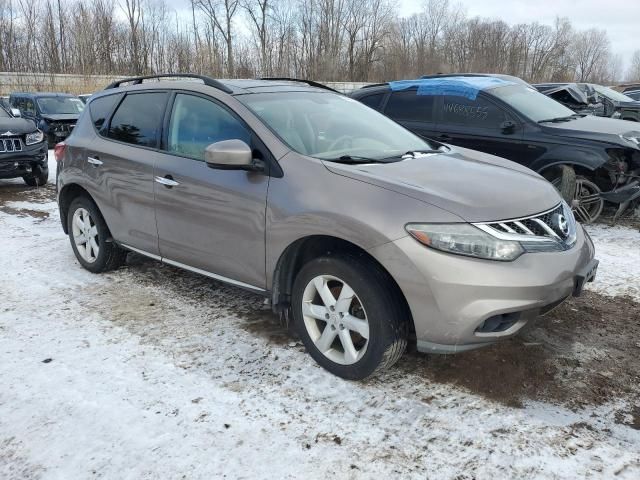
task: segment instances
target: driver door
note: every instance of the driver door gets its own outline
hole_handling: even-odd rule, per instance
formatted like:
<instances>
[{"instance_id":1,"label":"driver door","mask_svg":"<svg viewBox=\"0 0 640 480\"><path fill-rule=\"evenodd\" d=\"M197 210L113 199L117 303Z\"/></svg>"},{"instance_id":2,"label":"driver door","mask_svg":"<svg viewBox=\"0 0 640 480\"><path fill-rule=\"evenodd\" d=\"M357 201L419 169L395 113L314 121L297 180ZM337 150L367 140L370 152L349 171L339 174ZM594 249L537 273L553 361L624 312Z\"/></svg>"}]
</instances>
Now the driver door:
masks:
<instances>
[{"instance_id":1,"label":"driver door","mask_svg":"<svg viewBox=\"0 0 640 480\"><path fill-rule=\"evenodd\" d=\"M255 137L246 124L225 106L210 97L196 94L176 93L173 99L163 144L163 153L158 155L154 169L155 206L160 254L167 263L191 269L245 287L263 291L265 287L265 220L267 192L269 176L259 172L210 168L204 161L204 150L210 143L237 138L249 144L258 157Z\"/></svg>"}]
</instances>

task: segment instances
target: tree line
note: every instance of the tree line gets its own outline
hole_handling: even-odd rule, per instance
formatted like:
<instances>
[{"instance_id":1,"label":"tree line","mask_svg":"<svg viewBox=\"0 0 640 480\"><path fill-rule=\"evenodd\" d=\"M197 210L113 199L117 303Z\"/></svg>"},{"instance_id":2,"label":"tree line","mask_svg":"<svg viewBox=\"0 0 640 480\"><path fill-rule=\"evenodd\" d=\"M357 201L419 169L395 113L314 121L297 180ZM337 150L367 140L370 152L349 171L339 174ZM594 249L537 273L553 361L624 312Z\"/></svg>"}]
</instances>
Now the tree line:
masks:
<instances>
[{"instance_id":1,"label":"tree line","mask_svg":"<svg viewBox=\"0 0 640 480\"><path fill-rule=\"evenodd\" d=\"M0 71L122 75L167 72L193 72L219 77L285 76L330 81L381 81L444 72L491 72L515 75L530 81L590 81L607 84L624 79L640 79L640 51L635 53L629 72L623 72L621 56L613 54L606 31L598 29L577 30L567 18L557 18L551 26L535 22L511 25L501 20L468 16L463 8L446 0L426 0L420 12L407 17L400 16L394 0L192 0L178 11L162 0L0 0Z\"/></svg>"}]
</instances>

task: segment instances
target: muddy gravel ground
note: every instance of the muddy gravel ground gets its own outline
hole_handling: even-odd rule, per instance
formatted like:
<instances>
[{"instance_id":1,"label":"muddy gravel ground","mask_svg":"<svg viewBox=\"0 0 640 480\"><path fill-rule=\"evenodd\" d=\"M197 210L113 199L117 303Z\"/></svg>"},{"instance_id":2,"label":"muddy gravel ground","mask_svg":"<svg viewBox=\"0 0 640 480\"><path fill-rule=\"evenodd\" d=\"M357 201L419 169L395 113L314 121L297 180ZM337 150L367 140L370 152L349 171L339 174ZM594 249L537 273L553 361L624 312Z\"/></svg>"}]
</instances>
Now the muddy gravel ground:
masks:
<instances>
[{"instance_id":1,"label":"muddy gravel ground","mask_svg":"<svg viewBox=\"0 0 640 480\"><path fill-rule=\"evenodd\" d=\"M0 218L3 228L0 280L6 298L0 312L0 372L7 379L0 388L0 477L9 478L209 478L294 478L303 473L310 478L366 478L383 475L411 478L614 478L640 478L640 303L630 296L607 296L590 289L581 297L568 300L517 337L481 350L444 356L418 354L413 346L394 368L366 382L354 383L335 379L314 365L295 336L270 311L261 297L130 253L122 269L99 277L80 270L59 227L53 186L33 190L14 182L0 182ZM169 444L130 444L145 416L116 406L120 401L135 406L138 398L146 413L156 411L163 420L146 428L170 439ZM56 362L65 367L56 381L77 392L72 398L56 398L55 407L38 393L53 379L39 377L43 367L54 373ZM85 413L93 408L105 408L100 415L124 420L135 434L122 425L116 431ZM47 258L33 259L19 272L19 252L47 252ZM65 433L77 432L86 443L57 442ZM94 395L115 407L95 407L84 395ZM222 408L212 398L233 398L235 407ZM258 455L263 466L246 466L246 455ZM178 420L193 410L193 419L188 429ZM170 373L158 375L158 365L170 364ZM190 391L190 401L177 399L181 391ZM139 381L156 388L143 394ZM136 373L127 381L127 369L136 365ZM38 355L37 364L30 365L29 356ZM67 452L77 447L81 459ZM186 376L200 379L187 385ZM234 427L243 433L233 438ZM128 448L118 451L118 441Z\"/></svg>"}]
</instances>

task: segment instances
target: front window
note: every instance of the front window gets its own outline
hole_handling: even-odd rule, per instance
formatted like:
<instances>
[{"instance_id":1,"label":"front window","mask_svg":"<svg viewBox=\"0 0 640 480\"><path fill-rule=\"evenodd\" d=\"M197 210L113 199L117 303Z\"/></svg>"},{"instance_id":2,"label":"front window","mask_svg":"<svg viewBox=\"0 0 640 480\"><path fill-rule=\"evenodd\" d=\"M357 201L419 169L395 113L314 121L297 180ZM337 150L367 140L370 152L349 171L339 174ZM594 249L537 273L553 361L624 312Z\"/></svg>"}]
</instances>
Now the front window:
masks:
<instances>
[{"instance_id":1,"label":"front window","mask_svg":"<svg viewBox=\"0 0 640 480\"><path fill-rule=\"evenodd\" d=\"M38 106L43 114L78 114L82 112L84 108L84 104L80 99L71 97L42 97L37 99Z\"/></svg>"},{"instance_id":2,"label":"front window","mask_svg":"<svg viewBox=\"0 0 640 480\"><path fill-rule=\"evenodd\" d=\"M611 100L621 102L631 102L635 100L625 95L610 88L599 85L592 85L593 89L599 94Z\"/></svg>"},{"instance_id":3,"label":"front window","mask_svg":"<svg viewBox=\"0 0 640 480\"><path fill-rule=\"evenodd\" d=\"M337 94L321 92L288 92L241 95L236 97L249 108L287 144L298 153L326 160L338 159L343 156L369 158L375 160L381 160L404 154L409 151L421 151L430 150L434 147L390 119L355 100Z\"/></svg>"},{"instance_id":4,"label":"front window","mask_svg":"<svg viewBox=\"0 0 640 480\"><path fill-rule=\"evenodd\" d=\"M538 122L545 120L573 116L574 112L561 104L532 88L521 85L511 85L490 89L488 92L511 106L514 110L533 121Z\"/></svg>"}]
</instances>

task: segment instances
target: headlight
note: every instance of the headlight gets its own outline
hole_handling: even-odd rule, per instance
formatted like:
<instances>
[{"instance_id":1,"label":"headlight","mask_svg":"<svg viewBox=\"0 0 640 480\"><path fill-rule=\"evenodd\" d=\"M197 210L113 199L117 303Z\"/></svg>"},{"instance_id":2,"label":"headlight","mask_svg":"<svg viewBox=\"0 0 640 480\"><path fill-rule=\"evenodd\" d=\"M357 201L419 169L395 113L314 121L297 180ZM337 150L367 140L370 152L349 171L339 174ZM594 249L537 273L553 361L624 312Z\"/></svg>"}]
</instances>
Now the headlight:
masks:
<instances>
[{"instance_id":1,"label":"headlight","mask_svg":"<svg viewBox=\"0 0 640 480\"><path fill-rule=\"evenodd\" d=\"M37 131L26 135L25 141L26 145L31 145L36 144L42 142L44 138L44 134L41 130L37 130Z\"/></svg>"},{"instance_id":2,"label":"headlight","mask_svg":"<svg viewBox=\"0 0 640 480\"><path fill-rule=\"evenodd\" d=\"M499 261L512 261L519 257L525 251L519 242L499 239L469 224L408 224L405 228L410 235L426 246L449 253Z\"/></svg>"},{"instance_id":3,"label":"headlight","mask_svg":"<svg viewBox=\"0 0 640 480\"><path fill-rule=\"evenodd\" d=\"M617 119L621 118L622 115L620 111L616 111L612 114L611 118Z\"/></svg>"}]
</instances>

